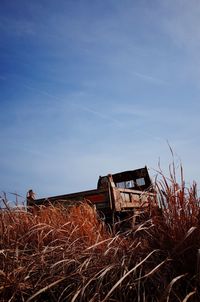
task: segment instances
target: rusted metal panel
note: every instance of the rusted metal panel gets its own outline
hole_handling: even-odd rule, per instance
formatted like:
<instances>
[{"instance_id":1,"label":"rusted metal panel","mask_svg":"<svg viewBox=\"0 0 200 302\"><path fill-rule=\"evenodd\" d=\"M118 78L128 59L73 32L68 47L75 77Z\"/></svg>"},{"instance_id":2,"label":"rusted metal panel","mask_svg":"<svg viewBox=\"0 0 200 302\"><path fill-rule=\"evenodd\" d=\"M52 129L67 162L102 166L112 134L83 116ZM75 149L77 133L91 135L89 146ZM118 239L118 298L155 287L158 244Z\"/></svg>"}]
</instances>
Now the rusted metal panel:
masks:
<instances>
[{"instance_id":1,"label":"rusted metal panel","mask_svg":"<svg viewBox=\"0 0 200 302\"><path fill-rule=\"evenodd\" d=\"M91 201L91 202L95 202L94 203L103 201L109 203L109 199L108 190L104 189L99 189L101 190L93 190L85 191L74 193L67 194L63 195L53 196L45 198L38 199L33 202L37 205L41 205L48 201L52 203L59 201L76 201L81 201L85 199L86 199L90 200L91 197Z\"/></svg>"},{"instance_id":2,"label":"rusted metal panel","mask_svg":"<svg viewBox=\"0 0 200 302\"><path fill-rule=\"evenodd\" d=\"M140 196L138 194L122 193L121 192L122 197L126 196L125 200L123 197L123 200L121 207L124 208L130 208L139 207L140 205Z\"/></svg>"},{"instance_id":3,"label":"rusted metal panel","mask_svg":"<svg viewBox=\"0 0 200 302\"><path fill-rule=\"evenodd\" d=\"M121 211L122 200L121 195L119 190L115 188L113 188L113 193L114 207L114 211Z\"/></svg>"},{"instance_id":4,"label":"rusted metal panel","mask_svg":"<svg viewBox=\"0 0 200 302\"><path fill-rule=\"evenodd\" d=\"M90 195L86 196L88 200L90 200L92 203L97 204L95 203L100 203L104 202L106 198L105 194L93 194L95 195Z\"/></svg>"},{"instance_id":5,"label":"rusted metal panel","mask_svg":"<svg viewBox=\"0 0 200 302\"><path fill-rule=\"evenodd\" d=\"M121 193L122 202L125 203L131 202L131 195L130 194L125 192L121 192L120 195Z\"/></svg>"},{"instance_id":6,"label":"rusted metal panel","mask_svg":"<svg viewBox=\"0 0 200 302\"><path fill-rule=\"evenodd\" d=\"M131 209L133 210L137 208L146 208L150 206L150 203L154 202L155 198L155 194L153 193L137 191L132 190L128 189L116 189L115 191L121 192L120 193L121 198L118 198L118 203L121 203L116 206L117 209L121 208L122 209ZM116 192L115 195L117 194Z\"/></svg>"}]
</instances>

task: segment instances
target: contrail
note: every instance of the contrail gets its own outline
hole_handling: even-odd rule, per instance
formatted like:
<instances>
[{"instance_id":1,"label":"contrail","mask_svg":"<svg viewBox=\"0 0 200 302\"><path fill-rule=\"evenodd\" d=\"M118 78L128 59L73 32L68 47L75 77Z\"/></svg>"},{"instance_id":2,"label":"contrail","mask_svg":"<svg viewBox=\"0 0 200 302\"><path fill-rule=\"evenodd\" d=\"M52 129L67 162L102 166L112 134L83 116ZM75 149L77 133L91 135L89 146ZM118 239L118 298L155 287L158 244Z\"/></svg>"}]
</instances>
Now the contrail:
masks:
<instances>
[{"instance_id":1,"label":"contrail","mask_svg":"<svg viewBox=\"0 0 200 302\"><path fill-rule=\"evenodd\" d=\"M93 114L104 120L107 120L119 124L117 125L121 125L121 122L118 120L110 116L95 110L90 108L86 106L82 106L76 103L73 103L72 106L77 108L83 111L85 111ZM59 101L61 101L63 102L64 100L56 96L51 94L46 91L36 88L30 86L25 84L22 84L25 88L37 91L38 92L43 95L45 95Z\"/></svg>"}]
</instances>

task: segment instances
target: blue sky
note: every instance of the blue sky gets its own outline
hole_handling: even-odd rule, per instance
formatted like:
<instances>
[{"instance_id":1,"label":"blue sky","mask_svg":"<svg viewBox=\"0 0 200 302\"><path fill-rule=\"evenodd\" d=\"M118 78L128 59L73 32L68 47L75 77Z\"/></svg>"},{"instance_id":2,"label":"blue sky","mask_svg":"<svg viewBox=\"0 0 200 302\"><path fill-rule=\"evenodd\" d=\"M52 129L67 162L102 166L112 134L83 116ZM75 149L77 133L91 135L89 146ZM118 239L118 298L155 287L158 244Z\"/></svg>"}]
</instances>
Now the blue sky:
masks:
<instances>
[{"instance_id":1,"label":"blue sky","mask_svg":"<svg viewBox=\"0 0 200 302\"><path fill-rule=\"evenodd\" d=\"M172 160L167 142L169 142L174 151L177 164L182 161L187 182L200 181L198 166L200 150L199 136L200 88L200 18L200 2L196 0L170 0L166 1L130 0L108 0L104 1L90 0L62 0L8 1L0 0L0 138L1 142L0 153L0 191L16 192L24 196L29 188L33 189L39 197L95 188L99 175L142 167L146 165L151 168L150 173L154 177L159 159L164 172Z\"/></svg>"}]
</instances>

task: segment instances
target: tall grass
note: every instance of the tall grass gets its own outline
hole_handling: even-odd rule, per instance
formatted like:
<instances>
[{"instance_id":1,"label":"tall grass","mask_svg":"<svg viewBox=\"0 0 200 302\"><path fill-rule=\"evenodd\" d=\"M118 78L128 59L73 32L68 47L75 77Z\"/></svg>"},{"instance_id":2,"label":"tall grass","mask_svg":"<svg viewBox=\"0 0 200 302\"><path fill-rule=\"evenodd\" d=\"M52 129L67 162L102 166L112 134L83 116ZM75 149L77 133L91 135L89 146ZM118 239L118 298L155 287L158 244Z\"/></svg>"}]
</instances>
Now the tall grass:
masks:
<instances>
[{"instance_id":1,"label":"tall grass","mask_svg":"<svg viewBox=\"0 0 200 302\"><path fill-rule=\"evenodd\" d=\"M120 301L134 301L138 302L147 301L200 301L199 285L200 279L200 207L196 184L186 189L182 174L178 184L174 173L171 173L169 180L162 175L162 179L156 182L160 207L157 209L153 209L147 218L132 230L121 233L115 233L109 230L98 217L96 211L87 202L75 207L65 208L61 205L35 208L30 213L24 209L16 208L12 209L7 206L5 210L0 211L0 293L1 301L70 301L74 302L85 301L91 302ZM6 199L3 195L1 199L6 205Z\"/></svg>"}]
</instances>

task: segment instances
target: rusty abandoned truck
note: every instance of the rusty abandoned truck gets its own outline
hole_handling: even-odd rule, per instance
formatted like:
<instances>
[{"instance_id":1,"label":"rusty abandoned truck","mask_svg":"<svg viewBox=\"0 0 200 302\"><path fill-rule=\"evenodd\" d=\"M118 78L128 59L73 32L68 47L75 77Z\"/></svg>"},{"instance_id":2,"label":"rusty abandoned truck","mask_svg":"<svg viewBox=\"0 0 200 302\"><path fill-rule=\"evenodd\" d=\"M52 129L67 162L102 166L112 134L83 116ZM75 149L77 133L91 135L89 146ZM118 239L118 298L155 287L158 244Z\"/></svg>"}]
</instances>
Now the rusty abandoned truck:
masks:
<instances>
[{"instance_id":1,"label":"rusty abandoned truck","mask_svg":"<svg viewBox=\"0 0 200 302\"><path fill-rule=\"evenodd\" d=\"M112 223L116 221L116 217L123 219L127 217L139 215L141 213L146 213L156 204L156 195L146 166L136 170L126 171L114 174L109 174L106 176L100 176L97 185L97 189L68 194L64 195L54 196L39 199L27 198L27 207L60 203L66 206L73 206L83 201L87 201L92 205L94 205L99 213L104 217L106 222Z\"/></svg>"}]
</instances>

